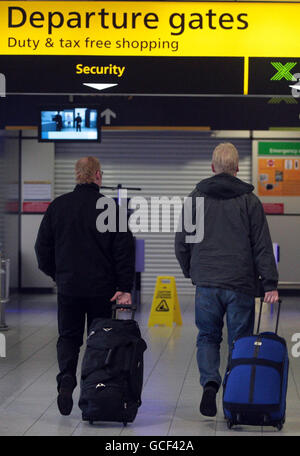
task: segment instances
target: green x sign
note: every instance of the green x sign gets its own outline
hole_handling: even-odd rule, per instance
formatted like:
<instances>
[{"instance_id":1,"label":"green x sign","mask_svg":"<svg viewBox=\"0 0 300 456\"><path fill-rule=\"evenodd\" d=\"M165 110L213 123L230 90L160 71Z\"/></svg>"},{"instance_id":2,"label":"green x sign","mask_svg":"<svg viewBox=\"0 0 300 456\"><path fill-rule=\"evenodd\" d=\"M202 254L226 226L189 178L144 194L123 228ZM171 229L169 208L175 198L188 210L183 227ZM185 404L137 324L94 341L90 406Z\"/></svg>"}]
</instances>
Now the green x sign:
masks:
<instances>
[{"instance_id":1,"label":"green x sign","mask_svg":"<svg viewBox=\"0 0 300 456\"><path fill-rule=\"evenodd\" d=\"M287 104L298 104L297 99L291 96L287 97L281 97L277 96L279 97L274 97L269 100L268 99L268 104L280 104L281 102L285 102Z\"/></svg>"},{"instance_id":2,"label":"green x sign","mask_svg":"<svg viewBox=\"0 0 300 456\"><path fill-rule=\"evenodd\" d=\"M290 70L298 63L296 62L287 62L287 63L283 65L282 63L278 62L271 62L271 65L277 70L276 74L272 76L270 80L280 80L284 78L289 81L296 81L296 80L290 72Z\"/></svg>"}]
</instances>

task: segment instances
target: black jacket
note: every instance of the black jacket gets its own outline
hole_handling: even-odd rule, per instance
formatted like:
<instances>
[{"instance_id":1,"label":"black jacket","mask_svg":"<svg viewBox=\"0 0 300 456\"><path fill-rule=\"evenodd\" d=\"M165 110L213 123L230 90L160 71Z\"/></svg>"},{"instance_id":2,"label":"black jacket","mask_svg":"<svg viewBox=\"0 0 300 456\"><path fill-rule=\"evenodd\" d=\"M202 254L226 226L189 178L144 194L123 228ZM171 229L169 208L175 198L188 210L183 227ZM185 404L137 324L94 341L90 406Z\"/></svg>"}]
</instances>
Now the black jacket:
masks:
<instances>
[{"instance_id":1,"label":"black jacket","mask_svg":"<svg viewBox=\"0 0 300 456\"><path fill-rule=\"evenodd\" d=\"M177 232L175 238L175 253L185 277L190 278L194 285L225 288L240 291L250 295L259 296L258 277L262 280L264 291L269 291L277 289L278 276L269 229L263 207L258 198L253 193L254 187L229 174L222 173L201 181L189 196L192 197L192 220L195 224L196 204L195 206L196 197L204 197L204 235L202 241L195 243L186 243L186 235L191 235L183 229Z\"/></svg>"},{"instance_id":2,"label":"black jacket","mask_svg":"<svg viewBox=\"0 0 300 456\"><path fill-rule=\"evenodd\" d=\"M109 232L101 233L97 230L96 221L102 210L96 208L96 204L99 198L104 196L99 191L99 187L94 183L77 185L73 191L57 198L51 203L44 216L40 226L35 246L39 269L56 281L58 292L62 294L73 296L96 296L107 290L118 290L130 293L133 285L135 261L133 236L131 232Z\"/></svg>"}]
</instances>

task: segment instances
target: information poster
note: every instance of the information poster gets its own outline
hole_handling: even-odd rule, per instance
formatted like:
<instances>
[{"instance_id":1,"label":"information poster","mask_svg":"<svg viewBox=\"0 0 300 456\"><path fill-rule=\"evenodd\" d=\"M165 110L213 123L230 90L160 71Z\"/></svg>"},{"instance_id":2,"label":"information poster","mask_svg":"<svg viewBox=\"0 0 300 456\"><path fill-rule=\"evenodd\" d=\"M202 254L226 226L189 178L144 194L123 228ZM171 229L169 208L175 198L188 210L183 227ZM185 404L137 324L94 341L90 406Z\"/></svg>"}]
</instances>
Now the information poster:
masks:
<instances>
[{"instance_id":1,"label":"information poster","mask_svg":"<svg viewBox=\"0 0 300 456\"><path fill-rule=\"evenodd\" d=\"M23 212L37 212L42 213L46 211L51 201L51 197L52 187L51 182L45 181L24 181L23 188Z\"/></svg>"},{"instance_id":2,"label":"information poster","mask_svg":"<svg viewBox=\"0 0 300 456\"><path fill-rule=\"evenodd\" d=\"M296 142L260 142L258 146L258 196L300 196L300 143Z\"/></svg>"}]
</instances>

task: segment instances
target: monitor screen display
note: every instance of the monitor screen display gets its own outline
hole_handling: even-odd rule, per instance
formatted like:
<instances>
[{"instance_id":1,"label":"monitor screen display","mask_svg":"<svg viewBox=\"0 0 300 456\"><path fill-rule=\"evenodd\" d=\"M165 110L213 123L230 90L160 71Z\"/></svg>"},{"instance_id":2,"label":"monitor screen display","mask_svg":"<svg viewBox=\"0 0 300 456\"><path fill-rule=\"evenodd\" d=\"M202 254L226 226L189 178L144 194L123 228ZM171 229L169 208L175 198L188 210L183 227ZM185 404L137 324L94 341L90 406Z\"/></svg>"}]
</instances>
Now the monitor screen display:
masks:
<instances>
[{"instance_id":1,"label":"monitor screen display","mask_svg":"<svg viewBox=\"0 0 300 456\"><path fill-rule=\"evenodd\" d=\"M100 133L99 112L97 108L85 107L75 105L68 107L46 108L40 110L39 129L39 141L100 141Z\"/></svg>"}]
</instances>

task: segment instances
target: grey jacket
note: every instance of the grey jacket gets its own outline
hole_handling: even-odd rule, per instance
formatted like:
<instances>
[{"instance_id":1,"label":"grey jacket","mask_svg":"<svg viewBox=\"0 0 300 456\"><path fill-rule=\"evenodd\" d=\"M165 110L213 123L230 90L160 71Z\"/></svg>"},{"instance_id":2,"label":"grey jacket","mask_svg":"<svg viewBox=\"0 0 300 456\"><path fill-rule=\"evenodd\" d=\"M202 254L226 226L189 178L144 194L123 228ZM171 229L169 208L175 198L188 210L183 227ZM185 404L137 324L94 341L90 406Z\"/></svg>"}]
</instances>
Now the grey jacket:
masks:
<instances>
[{"instance_id":1,"label":"grey jacket","mask_svg":"<svg viewBox=\"0 0 300 456\"><path fill-rule=\"evenodd\" d=\"M222 173L201 181L190 195L193 201L192 220L195 224L196 208L195 202L197 197L204 197L204 236L202 241L195 243L186 243L186 236L191 234L186 232L184 228L176 233L175 240L175 253L185 277L190 278L194 285L213 287L236 290L250 295L259 296L260 292L258 279L260 278L265 291L276 290L278 281L278 274L274 256L272 243L266 218L262 204L253 192L254 187L229 174Z\"/></svg>"}]
</instances>

